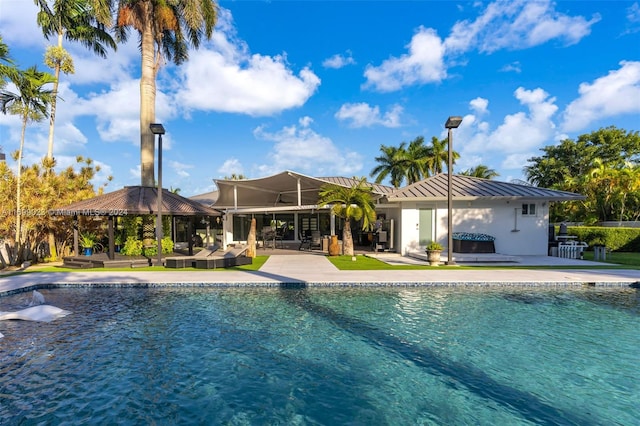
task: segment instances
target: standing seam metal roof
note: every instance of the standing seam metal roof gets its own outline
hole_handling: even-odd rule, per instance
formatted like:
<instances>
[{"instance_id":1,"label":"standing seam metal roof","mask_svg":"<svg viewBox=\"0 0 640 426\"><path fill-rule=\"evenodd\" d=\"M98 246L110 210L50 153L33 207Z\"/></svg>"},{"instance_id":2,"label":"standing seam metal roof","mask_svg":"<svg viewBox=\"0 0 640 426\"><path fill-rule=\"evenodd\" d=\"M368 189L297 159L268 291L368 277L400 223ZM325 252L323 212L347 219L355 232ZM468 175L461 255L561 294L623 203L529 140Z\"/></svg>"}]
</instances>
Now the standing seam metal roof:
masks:
<instances>
[{"instance_id":1,"label":"standing seam metal roof","mask_svg":"<svg viewBox=\"0 0 640 426\"><path fill-rule=\"evenodd\" d=\"M558 201L578 200L587 198L579 194L519 184L503 182L461 175L452 175L452 199L502 198L521 198L526 199L540 198ZM390 201L396 201L414 199L424 199L435 200L446 199L448 195L448 174L441 173L395 191L386 197Z\"/></svg>"}]
</instances>

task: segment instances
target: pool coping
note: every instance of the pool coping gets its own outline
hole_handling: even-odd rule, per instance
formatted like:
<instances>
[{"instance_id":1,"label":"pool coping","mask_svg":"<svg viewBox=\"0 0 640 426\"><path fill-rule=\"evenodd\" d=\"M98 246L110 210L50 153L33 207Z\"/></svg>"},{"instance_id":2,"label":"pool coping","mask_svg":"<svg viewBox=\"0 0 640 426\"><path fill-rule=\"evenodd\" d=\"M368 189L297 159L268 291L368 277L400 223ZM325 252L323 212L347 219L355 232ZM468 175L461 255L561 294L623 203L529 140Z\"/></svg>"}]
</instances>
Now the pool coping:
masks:
<instances>
[{"instance_id":1,"label":"pool coping","mask_svg":"<svg viewBox=\"0 0 640 426\"><path fill-rule=\"evenodd\" d=\"M122 288L182 288L193 287L228 288L306 288L321 287L325 288L438 287L504 287L577 288L585 286L597 287L628 288L633 285L640 285L640 271L621 269L560 269L533 269L529 268L505 269L436 268L425 270L339 270L324 256L301 256L271 255L258 271L238 270L192 271L108 271L38 272L0 277L0 297L40 289L101 287Z\"/></svg>"}]
</instances>

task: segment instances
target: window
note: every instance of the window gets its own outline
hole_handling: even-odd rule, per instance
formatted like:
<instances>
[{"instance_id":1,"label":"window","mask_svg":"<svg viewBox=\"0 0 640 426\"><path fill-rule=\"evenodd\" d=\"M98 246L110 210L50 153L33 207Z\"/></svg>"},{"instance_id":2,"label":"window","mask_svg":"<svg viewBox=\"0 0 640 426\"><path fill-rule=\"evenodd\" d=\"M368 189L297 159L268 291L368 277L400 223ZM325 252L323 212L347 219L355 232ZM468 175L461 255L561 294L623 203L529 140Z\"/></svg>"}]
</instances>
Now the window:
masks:
<instances>
[{"instance_id":1,"label":"window","mask_svg":"<svg viewBox=\"0 0 640 426\"><path fill-rule=\"evenodd\" d=\"M528 203L524 203L523 205L522 203L522 215L525 216L535 216L536 214L536 204L532 203L526 204Z\"/></svg>"}]
</instances>

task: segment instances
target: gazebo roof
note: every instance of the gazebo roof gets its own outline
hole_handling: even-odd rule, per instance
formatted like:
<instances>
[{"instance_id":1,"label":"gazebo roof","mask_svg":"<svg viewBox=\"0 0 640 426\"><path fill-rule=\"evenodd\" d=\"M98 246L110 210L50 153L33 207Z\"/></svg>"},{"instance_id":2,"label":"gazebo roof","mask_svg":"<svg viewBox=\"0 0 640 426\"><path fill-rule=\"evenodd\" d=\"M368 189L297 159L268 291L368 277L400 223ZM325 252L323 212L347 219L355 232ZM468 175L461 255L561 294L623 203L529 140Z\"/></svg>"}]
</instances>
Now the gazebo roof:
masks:
<instances>
[{"instance_id":1,"label":"gazebo roof","mask_svg":"<svg viewBox=\"0 0 640 426\"><path fill-rule=\"evenodd\" d=\"M112 216L157 214L157 196L158 192L156 187L136 186L129 186L118 190L51 210L52 215L77 216ZM193 200L181 196L163 188L161 214L179 216L221 216L220 212Z\"/></svg>"}]
</instances>

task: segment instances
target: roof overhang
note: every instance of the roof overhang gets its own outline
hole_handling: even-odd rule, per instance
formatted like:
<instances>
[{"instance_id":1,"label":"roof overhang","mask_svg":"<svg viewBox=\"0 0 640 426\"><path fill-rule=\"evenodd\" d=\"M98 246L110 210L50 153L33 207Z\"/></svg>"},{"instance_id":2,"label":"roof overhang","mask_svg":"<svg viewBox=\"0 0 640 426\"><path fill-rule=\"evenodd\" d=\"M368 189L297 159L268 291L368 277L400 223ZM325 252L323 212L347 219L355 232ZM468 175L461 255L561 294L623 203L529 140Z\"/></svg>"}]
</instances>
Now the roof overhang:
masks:
<instances>
[{"instance_id":1,"label":"roof overhang","mask_svg":"<svg viewBox=\"0 0 640 426\"><path fill-rule=\"evenodd\" d=\"M136 215L157 214L157 196L158 192L156 187L132 186L118 190L74 203L60 208L50 210L50 215L61 216L115 216ZM221 216L220 212L193 200L181 196L163 188L161 213L166 215L183 216Z\"/></svg>"}]
</instances>

